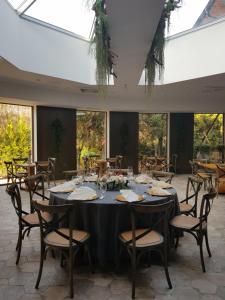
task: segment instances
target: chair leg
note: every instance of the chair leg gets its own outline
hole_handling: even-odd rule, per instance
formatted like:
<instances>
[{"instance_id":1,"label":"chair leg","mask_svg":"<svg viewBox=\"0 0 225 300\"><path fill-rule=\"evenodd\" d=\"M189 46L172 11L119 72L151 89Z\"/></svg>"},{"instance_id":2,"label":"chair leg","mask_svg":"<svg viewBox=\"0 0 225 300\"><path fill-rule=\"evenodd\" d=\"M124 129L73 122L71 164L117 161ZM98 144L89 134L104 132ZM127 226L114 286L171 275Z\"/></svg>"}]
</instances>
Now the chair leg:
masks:
<instances>
[{"instance_id":1,"label":"chair leg","mask_svg":"<svg viewBox=\"0 0 225 300\"><path fill-rule=\"evenodd\" d=\"M135 287L136 271L136 252L133 252L132 254L132 258L130 259L132 259L131 264L132 262L132 299L135 299Z\"/></svg>"},{"instance_id":2,"label":"chair leg","mask_svg":"<svg viewBox=\"0 0 225 300\"><path fill-rule=\"evenodd\" d=\"M211 253L208 240L208 233L206 230L205 236L205 240L207 251L210 258L212 256Z\"/></svg>"},{"instance_id":3,"label":"chair leg","mask_svg":"<svg viewBox=\"0 0 225 300\"><path fill-rule=\"evenodd\" d=\"M40 260L39 271L36 283L35 288L38 289L40 281L42 275L43 265L45 254L45 247L43 244L41 247Z\"/></svg>"},{"instance_id":4,"label":"chair leg","mask_svg":"<svg viewBox=\"0 0 225 300\"><path fill-rule=\"evenodd\" d=\"M204 261L203 250L203 239L202 237L199 241L200 253L201 263L202 267L202 271L205 272L206 272L205 267Z\"/></svg>"},{"instance_id":5,"label":"chair leg","mask_svg":"<svg viewBox=\"0 0 225 300\"><path fill-rule=\"evenodd\" d=\"M74 255L73 256L72 246L69 250L69 276L70 292L70 298L73 298L74 291L73 290L73 270L74 262L75 258L74 258L76 254Z\"/></svg>"},{"instance_id":6,"label":"chair leg","mask_svg":"<svg viewBox=\"0 0 225 300\"><path fill-rule=\"evenodd\" d=\"M177 249L179 242L179 237L176 237L175 248L176 249Z\"/></svg>"},{"instance_id":7,"label":"chair leg","mask_svg":"<svg viewBox=\"0 0 225 300\"><path fill-rule=\"evenodd\" d=\"M19 231L19 233L17 245L16 247L17 253L16 266L19 262L21 253L22 243L22 238L23 240L22 235L22 228L20 228Z\"/></svg>"},{"instance_id":8,"label":"chair leg","mask_svg":"<svg viewBox=\"0 0 225 300\"><path fill-rule=\"evenodd\" d=\"M164 254L161 250L160 252L162 260L164 264L164 268L167 281L169 288L170 289L172 289L172 285L169 274L168 267L167 251L167 250L165 247Z\"/></svg>"},{"instance_id":9,"label":"chair leg","mask_svg":"<svg viewBox=\"0 0 225 300\"><path fill-rule=\"evenodd\" d=\"M123 246L121 242L119 245L119 252L117 251L116 259L116 263L115 272L117 272L119 268L120 264L120 258L122 254L123 248Z\"/></svg>"}]
</instances>

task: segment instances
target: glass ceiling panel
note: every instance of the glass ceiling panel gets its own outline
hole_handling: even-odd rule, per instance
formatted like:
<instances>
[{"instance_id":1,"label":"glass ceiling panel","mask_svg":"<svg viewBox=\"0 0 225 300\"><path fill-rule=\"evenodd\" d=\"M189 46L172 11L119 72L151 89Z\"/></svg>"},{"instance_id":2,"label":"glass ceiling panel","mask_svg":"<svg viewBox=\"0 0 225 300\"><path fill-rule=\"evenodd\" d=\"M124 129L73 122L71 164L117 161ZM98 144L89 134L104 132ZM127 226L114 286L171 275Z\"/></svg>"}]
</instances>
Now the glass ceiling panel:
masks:
<instances>
[{"instance_id":1,"label":"glass ceiling panel","mask_svg":"<svg viewBox=\"0 0 225 300\"><path fill-rule=\"evenodd\" d=\"M28 5L33 5L31 4L37 0L8 0L9 3L14 7L17 12L22 13L30 6Z\"/></svg>"},{"instance_id":2,"label":"glass ceiling panel","mask_svg":"<svg viewBox=\"0 0 225 300\"><path fill-rule=\"evenodd\" d=\"M225 17L225 0L219 0L215 1L209 0L182 0L181 7L177 9L171 14L169 36L182 32L189 29L199 27L199 26L213 22L221 18Z\"/></svg>"},{"instance_id":3,"label":"glass ceiling panel","mask_svg":"<svg viewBox=\"0 0 225 300\"><path fill-rule=\"evenodd\" d=\"M87 7L84 0L38 0L32 4L24 14L53 25L59 27L77 34L86 38L89 38L95 15L94 11L88 8Z\"/></svg>"}]
</instances>

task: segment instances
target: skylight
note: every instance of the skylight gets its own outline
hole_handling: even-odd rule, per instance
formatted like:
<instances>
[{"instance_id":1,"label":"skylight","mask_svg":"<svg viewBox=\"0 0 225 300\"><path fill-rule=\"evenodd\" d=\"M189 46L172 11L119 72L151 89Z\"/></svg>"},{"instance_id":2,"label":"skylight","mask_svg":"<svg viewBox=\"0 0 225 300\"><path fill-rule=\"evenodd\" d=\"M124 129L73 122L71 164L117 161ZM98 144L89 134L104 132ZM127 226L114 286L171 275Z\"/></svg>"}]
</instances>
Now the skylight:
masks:
<instances>
[{"instance_id":1,"label":"skylight","mask_svg":"<svg viewBox=\"0 0 225 300\"><path fill-rule=\"evenodd\" d=\"M183 0L180 8L175 10L171 15L169 36L185 31L194 27L198 27L205 24L215 21L222 17L225 17L225 1L221 0L217 1L217 6L215 11L215 4L213 8L214 1L208 0Z\"/></svg>"},{"instance_id":2,"label":"skylight","mask_svg":"<svg viewBox=\"0 0 225 300\"><path fill-rule=\"evenodd\" d=\"M19 0L8 0L19 13L27 9L24 14L25 15L55 26L74 33L87 39L89 39L95 15L93 10L87 8L84 0L35 0L37 1L27 0L23 1ZM23 6L22 10L21 10L20 6L22 2Z\"/></svg>"}]
</instances>

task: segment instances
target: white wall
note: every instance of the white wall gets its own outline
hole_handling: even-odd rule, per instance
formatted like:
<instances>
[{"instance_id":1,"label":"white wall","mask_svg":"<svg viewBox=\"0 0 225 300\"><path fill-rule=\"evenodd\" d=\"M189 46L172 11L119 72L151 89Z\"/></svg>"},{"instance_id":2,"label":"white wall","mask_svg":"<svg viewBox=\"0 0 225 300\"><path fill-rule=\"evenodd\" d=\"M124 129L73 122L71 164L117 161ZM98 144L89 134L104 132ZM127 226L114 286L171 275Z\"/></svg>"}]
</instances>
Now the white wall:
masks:
<instances>
[{"instance_id":1,"label":"white wall","mask_svg":"<svg viewBox=\"0 0 225 300\"><path fill-rule=\"evenodd\" d=\"M224 55L225 51L225 20L202 27L193 31L190 31L186 33L172 37L167 41L165 49L165 63L164 84L196 78L223 73L225 72L225 59Z\"/></svg>"},{"instance_id":2,"label":"white wall","mask_svg":"<svg viewBox=\"0 0 225 300\"><path fill-rule=\"evenodd\" d=\"M95 84L95 61L93 57L89 55L89 43L86 41L63 33L20 18L5 0L0 0L0 56L1 56L19 68L23 70L41 74L89 84Z\"/></svg>"}]
</instances>

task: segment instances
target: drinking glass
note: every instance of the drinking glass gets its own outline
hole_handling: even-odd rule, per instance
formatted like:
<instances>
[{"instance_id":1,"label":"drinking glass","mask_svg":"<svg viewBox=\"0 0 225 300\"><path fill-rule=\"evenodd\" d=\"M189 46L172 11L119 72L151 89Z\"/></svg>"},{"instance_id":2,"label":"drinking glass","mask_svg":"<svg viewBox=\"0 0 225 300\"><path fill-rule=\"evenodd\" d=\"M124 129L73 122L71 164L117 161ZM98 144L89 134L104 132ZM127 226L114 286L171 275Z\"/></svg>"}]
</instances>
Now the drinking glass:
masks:
<instances>
[{"instance_id":1,"label":"drinking glass","mask_svg":"<svg viewBox=\"0 0 225 300\"><path fill-rule=\"evenodd\" d=\"M103 199L104 199L107 188L107 183L105 182L101 182L99 183L100 197L98 198Z\"/></svg>"},{"instance_id":2,"label":"drinking glass","mask_svg":"<svg viewBox=\"0 0 225 300\"><path fill-rule=\"evenodd\" d=\"M132 166L128 166L127 175L128 175L128 179L131 180L133 176L133 167Z\"/></svg>"}]
</instances>

